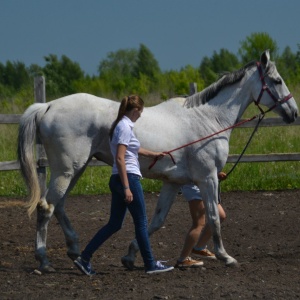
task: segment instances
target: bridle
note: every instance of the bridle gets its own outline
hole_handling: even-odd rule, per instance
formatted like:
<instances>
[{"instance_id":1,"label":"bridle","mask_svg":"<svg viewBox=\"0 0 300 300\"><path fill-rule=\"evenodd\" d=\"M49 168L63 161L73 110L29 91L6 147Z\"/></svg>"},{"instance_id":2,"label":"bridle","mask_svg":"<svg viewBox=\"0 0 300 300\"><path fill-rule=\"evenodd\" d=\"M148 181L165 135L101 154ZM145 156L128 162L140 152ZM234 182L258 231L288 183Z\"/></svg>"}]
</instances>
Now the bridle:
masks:
<instances>
[{"instance_id":1,"label":"bridle","mask_svg":"<svg viewBox=\"0 0 300 300\"><path fill-rule=\"evenodd\" d=\"M164 151L165 154L169 155L173 163L176 164L174 157L171 153L178 150L186 147L196 143L214 136L218 134L243 124L251 121L258 117L259 119L257 124L244 149L233 167L230 172L227 173L227 177L231 173L237 164L240 160L253 137L255 132L256 132L260 123L263 119L266 113L271 111L277 107L277 106L281 105L286 102L293 97L291 93L286 96L282 99L278 99L271 91L268 85L266 84L261 64L260 62L256 62L262 86L260 93L257 100L254 100L255 105L258 107L261 113L250 118L242 121L226 128L202 138L199 139L176 148L168 151ZM265 111L261 108L260 103L262 96L266 90L274 102L274 105ZM149 170L155 165L159 158L157 156L153 161L148 168Z\"/></svg>"},{"instance_id":2,"label":"bridle","mask_svg":"<svg viewBox=\"0 0 300 300\"><path fill-rule=\"evenodd\" d=\"M282 99L278 99L271 91L268 85L266 84L261 64L260 62L256 62L257 67L259 72L260 78L262 85L262 87L259 95L257 100L255 101L254 102L257 107L258 107L262 114L264 114L274 109L278 106L286 102L291 98L293 97L291 93L286 96ZM268 91L267 92L274 102L275 103L272 107L265 111L259 105L264 92L266 91Z\"/></svg>"}]
</instances>

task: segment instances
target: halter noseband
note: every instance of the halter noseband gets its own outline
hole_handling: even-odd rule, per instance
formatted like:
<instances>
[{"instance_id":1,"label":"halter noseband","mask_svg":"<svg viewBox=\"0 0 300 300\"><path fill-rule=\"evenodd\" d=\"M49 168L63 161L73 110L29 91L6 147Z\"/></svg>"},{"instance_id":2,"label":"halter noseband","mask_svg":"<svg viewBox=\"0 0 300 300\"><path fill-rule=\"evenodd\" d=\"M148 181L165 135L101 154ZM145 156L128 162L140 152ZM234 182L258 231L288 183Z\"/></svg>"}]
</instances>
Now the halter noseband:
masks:
<instances>
[{"instance_id":1,"label":"halter noseband","mask_svg":"<svg viewBox=\"0 0 300 300\"><path fill-rule=\"evenodd\" d=\"M256 62L257 67L259 72L261 83L262 81L262 87L259 95L257 100L255 101L254 102L257 107L258 107L262 114L266 114L265 113L270 111L277 107L277 106L282 104L286 102L291 98L293 97L291 93L286 96L282 99L278 99L271 91L269 87L266 83L264 77L262 69L260 62ZM275 104L270 108L266 111L264 112L262 108L261 108L259 104L261 99L264 92L265 91L267 91L270 96L273 100Z\"/></svg>"}]
</instances>

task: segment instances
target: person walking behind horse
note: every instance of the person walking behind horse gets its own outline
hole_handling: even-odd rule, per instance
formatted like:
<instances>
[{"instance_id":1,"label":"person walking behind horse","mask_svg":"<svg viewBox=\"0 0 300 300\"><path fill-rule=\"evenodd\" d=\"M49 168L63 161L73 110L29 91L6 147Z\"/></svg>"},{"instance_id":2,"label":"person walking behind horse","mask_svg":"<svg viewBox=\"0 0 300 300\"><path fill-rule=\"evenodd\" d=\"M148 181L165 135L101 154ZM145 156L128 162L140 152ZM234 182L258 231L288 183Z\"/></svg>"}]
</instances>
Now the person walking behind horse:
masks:
<instances>
[{"instance_id":1,"label":"person walking behind horse","mask_svg":"<svg viewBox=\"0 0 300 300\"><path fill-rule=\"evenodd\" d=\"M138 96L132 95L123 98L121 102L116 120L112 124L109 134L111 151L114 159L112 174L110 178L109 185L112 194L110 219L106 225L100 229L84 249L81 254L74 262L80 271L87 275L91 275L95 274L90 262L93 254L108 238L121 229L127 210L128 209L132 216L134 222L136 238L141 252L145 268L145 272L149 274L170 271L175 268L172 266L165 266L159 261L155 261L152 252L148 235L147 227L147 218L144 197L142 187L140 182L141 174L137 155L141 155L153 158L161 158L166 154L159 152L153 152L140 147L140 143L135 136L133 130L134 124L142 114L144 106L144 101Z\"/></svg>"},{"instance_id":2,"label":"person walking behind horse","mask_svg":"<svg viewBox=\"0 0 300 300\"><path fill-rule=\"evenodd\" d=\"M203 265L203 262L200 260L195 260L190 257L191 255L201 259L216 259L215 255L207 249L207 243L211 237L211 231L209 225L205 220L205 209L204 205L199 188L193 184L186 184L181 188L181 192L188 202L189 206L190 213L192 220L192 225L189 230L186 236L184 245L181 252L180 256L175 266L179 268L199 267ZM219 202L218 206L220 221L222 222L226 219L226 214L223 208ZM219 179L222 180L226 178L226 174L222 172L218 174Z\"/></svg>"}]
</instances>

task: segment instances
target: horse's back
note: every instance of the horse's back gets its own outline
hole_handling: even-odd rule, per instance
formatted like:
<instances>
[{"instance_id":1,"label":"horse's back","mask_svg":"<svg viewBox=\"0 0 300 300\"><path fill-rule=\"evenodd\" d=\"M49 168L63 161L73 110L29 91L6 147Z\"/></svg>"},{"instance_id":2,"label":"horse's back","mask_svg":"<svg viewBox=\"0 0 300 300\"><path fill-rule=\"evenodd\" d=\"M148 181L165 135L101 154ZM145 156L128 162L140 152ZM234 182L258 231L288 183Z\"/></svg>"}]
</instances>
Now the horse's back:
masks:
<instances>
[{"instance_id":1,"label":"horse's back","mask_svg":"<svg viewBox=\"0 0 300 300\"><path fill-rule=\"evenodd\" d=\"M61 135L65 134L79 136L82 134L85 135L88 131L91 135L91 129L95 128L109 127L113 119L112 114L114 117L119 105L117 102L91 95L82 93L71 95L48 102L48 109L41 121L40 126L40 130L44 137L49 137L57 134Z\"/></svg>"},{"instance_id":2,"label":"horse's back","mask_svg":"<svg viewBox=\"0 0 300 300\"><path fill-rule=\"evenodd\" d=\"M83 166L91 157L97 153L105 150L106 155L104 161L110 160L110 155L108 141L108 133L112 122L116 115L119 105L117 102L87 94L75 94L48 102L48 109L41 120L39 126L39 135L45 147L49 161L52 166L57 165L57 161L70 168L75 164L79 167Z\"/></svg>"}]
</instances>

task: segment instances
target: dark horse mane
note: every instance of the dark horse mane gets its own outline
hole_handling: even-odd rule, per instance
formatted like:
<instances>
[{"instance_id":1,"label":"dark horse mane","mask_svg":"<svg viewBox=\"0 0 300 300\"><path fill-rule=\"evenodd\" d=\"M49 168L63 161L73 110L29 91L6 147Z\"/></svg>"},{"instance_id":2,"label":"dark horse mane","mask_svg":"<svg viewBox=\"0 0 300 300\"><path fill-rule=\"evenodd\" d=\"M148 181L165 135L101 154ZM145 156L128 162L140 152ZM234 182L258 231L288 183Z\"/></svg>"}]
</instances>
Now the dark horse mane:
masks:
<instances>
[{"instance_id":1,"label":"dark horse mane","mask_svg":"<svg viewBox=\"0 0 300 300\"><path fill-rule=\"evenodd\" d=\"M221 76L219 80L209 86L202 91L198 93L192 95L186 98L184 105L188 108L201 105L206 103L217 95L223 88L227 86L235 83L241 80L244 76L247 70L257 64L256 63L255 61L252 61L239 70L234 71L230 73L225 73Z\"/></svg>"}]
</instances>

